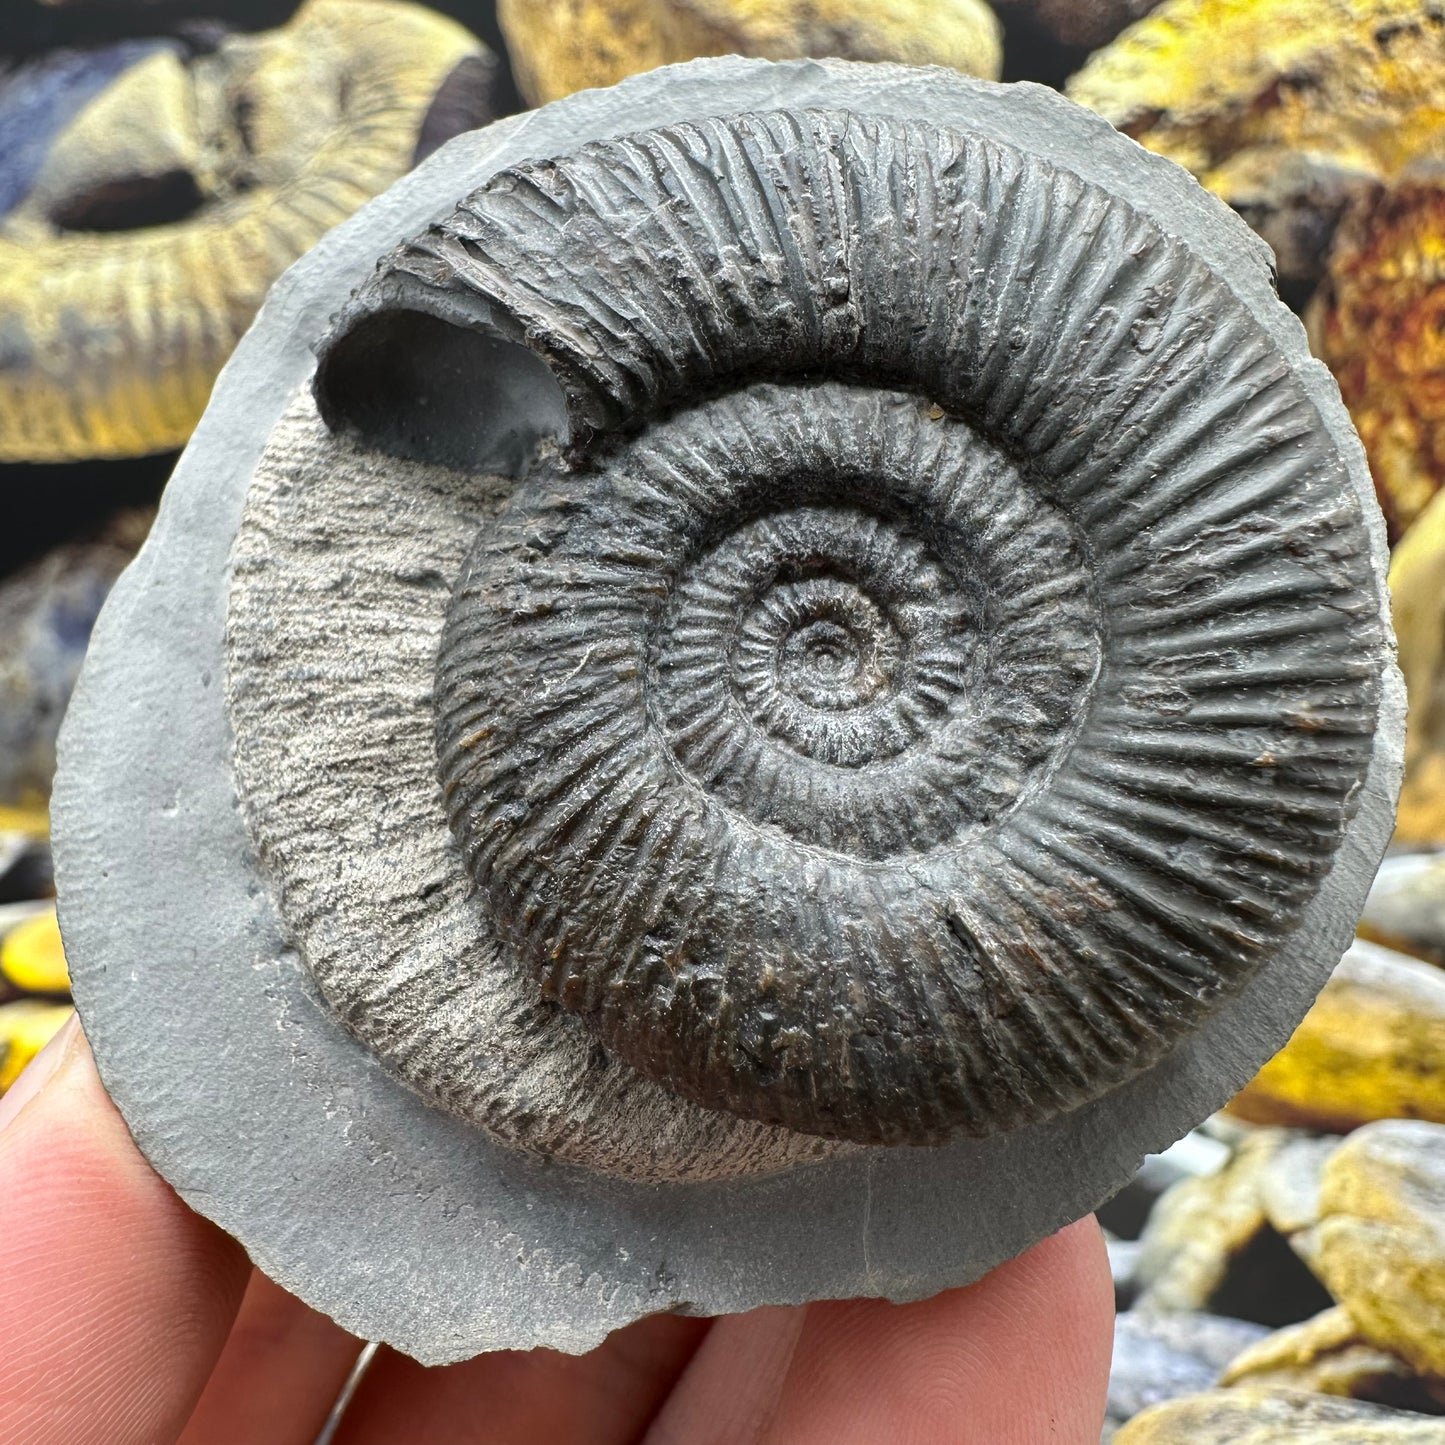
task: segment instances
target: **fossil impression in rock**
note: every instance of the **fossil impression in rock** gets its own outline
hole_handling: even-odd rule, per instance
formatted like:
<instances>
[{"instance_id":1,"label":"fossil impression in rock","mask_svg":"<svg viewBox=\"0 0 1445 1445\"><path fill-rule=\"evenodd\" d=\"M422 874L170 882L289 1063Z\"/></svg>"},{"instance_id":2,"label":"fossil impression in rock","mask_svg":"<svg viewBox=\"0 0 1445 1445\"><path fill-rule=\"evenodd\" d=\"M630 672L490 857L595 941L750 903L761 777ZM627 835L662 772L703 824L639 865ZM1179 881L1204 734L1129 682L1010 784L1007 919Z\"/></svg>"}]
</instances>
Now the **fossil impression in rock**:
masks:
<instances>
[{"instance_id":1,"label":"fossil impression in rock","mask_svg":"<svg viewBox=\"0 0 1445 1445\"><path fill-rule=\"evenodd\" d=\"M1383 587L1384 541L1365 462L1333 384L1271 286L1267 248L1183 172L1053 93L892 66L728 60L662 69L464 137L392 188L292 271L221 379L144 552L109 600L67 721L53 810L65 953L102 1075L151 1161L286 1286L354 1331L440 1363L490 1348L585 1348L639 1315L865 1295L914 1300L977 1275L1099 1204L1154 1151L1224 1104L1291 1034L1347 944L1389 831L1403 725Z\"/></svg>"},{"instance_id":2,"label":"fossil impression in rock","mask_svg":"<svg viewBox=\"0 0 1445 1445\"><path fill-rule=\"evenodd\" d=\"M466 865L476 942L561 1028L564 1009L614 1064L712 1113L854 1144L926 1144L1011 1130L1079 1107L1154 1061L1267 959L1327 872L1351 816L1370 754L1385 645L1364 520L1302 384L1221 283L1155 224L1052 164L930 126L779 110L644 132L503 172L441 223L384 259L322 348L310 447L346 435L368 460L339 466L325 503L374 538L382 499L410 533L408 567L452 593L435 645L427 806L442 858ZM311 690L283 695L299 654L318 659L317 613L340 620L287 562L303 530L256 508L238 542L231 675L238 771L257 843L298 905L302 950L332 1008L413 1086L484 1125L527 1136L432 1026L488 1010L481 982L408 942L430 907L359 947L329 886L321 772L346 776L348 804L374 746L345 706L329 727ZM427 502L443 467L456 479L502 473L461 557L427 549ZM262 465L269 487L300 480L289 444Z\"/></svg>"},{"instance_id":3,"label":"fossil impression in rock","mask_svg":"<svg viewBox=\"0 0 1445 1445\"><path fill-rule=\"evenodd\" d=\"M220 368L276 276L331 228L451 135L489 120L491 56L453 21L406 3L308 0L286 27L256 35L124 41L95 51L60 51L11 73L0 88L0 461L53 461L142 455L179 446L190 435Z\"/></svg>"}]
</instances>

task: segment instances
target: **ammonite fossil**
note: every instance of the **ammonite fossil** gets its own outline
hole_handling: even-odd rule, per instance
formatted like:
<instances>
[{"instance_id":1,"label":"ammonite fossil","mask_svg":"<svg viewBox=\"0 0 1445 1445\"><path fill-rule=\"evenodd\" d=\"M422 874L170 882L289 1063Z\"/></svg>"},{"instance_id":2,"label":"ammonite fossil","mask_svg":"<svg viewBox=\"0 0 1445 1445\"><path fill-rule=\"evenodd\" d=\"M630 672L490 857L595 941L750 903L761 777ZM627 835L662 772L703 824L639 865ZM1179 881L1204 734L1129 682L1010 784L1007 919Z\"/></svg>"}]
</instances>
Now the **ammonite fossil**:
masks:
<instances>
[{"instance_id":1,"label":"ammonite fossil","mask_svg":"<svg viewBox=\"0 0 1445 1445\"><path fill-rule=\"evenodd\" d=\"M1442 119L1438 100L1445 57L1445 14L1434 0L1163 0L1148 15L1091 57L1066 88L1070 97L1096 110L1144 145L1188 167L1209 189L1238 209L1273 247L1282 279L1309 287L1325 272L1336 227L1350 202L1401 176L1413 163L1432 162L1442 151Z\"/></svg>"},{"instance_id":2,"label":"ammonite fossil","mask_svg":"<svg viewBox=\"0 0 1445 1445\"><path fill-rule=\"evenodd\" d=\"M1445 269L1440 259L1445 250L1445 190L1428 174L1377 190L1348 214L1338 235L1325 281L1316 292L1306 317L1314 349L1335 375L1367 452L1391 543L1396 545L1422 516L1445 480Z\"/></svg>"},{"instance_id":3,"label":"ammonite fossil","mask_svg":"<svg viewBox=\"0 0 1445 1445\"><path fill-rule=\"evenodd\" d=\"M636 1313L864 1292L906 1299L975 1274L1106 1196L1138 1161L1225 1100L1286 1037L1342 952L1388 831L1401 732L1370 480L1335 390L1272 289L1266 250L1182 173L1055 96L900 68L703 61L567 100L427 165L295 273L232 369L173 483L154 540L107 610L67 731L57 806L62 918L79 1001L109 1085L158 1166L307 1299L430 1360L506 1343L584 1344ZM224 1102L198 1110L157 1087L128 1037L141 983L97 953L114 878L139 883L107 837L180 867L207 913L172 920L182 972L226 1033L226 1099L244 1075L251 1145L285 1163L263 1198L239 1176ZM107 704L106 743L132 759L128 790L88 760ZM406 1269L407 1291L382 1290L376 1269ZM118 728L115 690L146 699Z\"/></svg>"},{"instance_id":4,"label":"ammonite fossil","mask_svg":"<svg viewBox=\"0 0 1445 1445\"><path fill-rule=\"evenodd\" d=\"M491 56L465 29L416 5L308 0L287 27L258 35L123 41L99 51L63 51L17 70L0 90L0 461L42 461L143 455L181 445L191 432L221 366L276 276L327 231L450 135L488 120Z\"/></svg>"},{"instance_id":5,"label":"ammonite fossil","mask_svg":"<svg viewBox=\"0 0 1445 1445\"><path fill-rule=\"evenodd\" d=\"M1399 638L1399 660L1410 703L1403 786L1400 794L1396 834L1400 842L1431 850L1445 843L1445 491L1437 492L1391 556L1390 583L1393 611ZM1440 946L1445 951L1445 919L1443 915L1439 926Z\"/></svg>"}]
</instances>

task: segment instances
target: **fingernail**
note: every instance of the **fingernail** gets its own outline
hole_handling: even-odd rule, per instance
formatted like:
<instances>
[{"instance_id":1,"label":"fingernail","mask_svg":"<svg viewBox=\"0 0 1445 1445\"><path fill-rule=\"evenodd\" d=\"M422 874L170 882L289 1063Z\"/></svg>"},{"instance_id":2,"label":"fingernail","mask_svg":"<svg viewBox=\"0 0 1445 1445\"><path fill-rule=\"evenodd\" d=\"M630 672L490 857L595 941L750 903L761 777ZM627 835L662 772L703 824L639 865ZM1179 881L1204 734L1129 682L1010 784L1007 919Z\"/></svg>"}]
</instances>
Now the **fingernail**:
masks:
<instances>
[{"instance_id":1,"label":"fingernail","mask_svg":"<svg viewBox=\"0 0 1445 1445\"><path fill-rule=\"evenodd\" d=\"M78 1015L73 1014L51 1040L34 1058L11 1087L0 1098L0 1134L15 1119L27 1103L41 1092L70 1054L71 1046L79 1031Z\"/></svg>"}]
</instances>

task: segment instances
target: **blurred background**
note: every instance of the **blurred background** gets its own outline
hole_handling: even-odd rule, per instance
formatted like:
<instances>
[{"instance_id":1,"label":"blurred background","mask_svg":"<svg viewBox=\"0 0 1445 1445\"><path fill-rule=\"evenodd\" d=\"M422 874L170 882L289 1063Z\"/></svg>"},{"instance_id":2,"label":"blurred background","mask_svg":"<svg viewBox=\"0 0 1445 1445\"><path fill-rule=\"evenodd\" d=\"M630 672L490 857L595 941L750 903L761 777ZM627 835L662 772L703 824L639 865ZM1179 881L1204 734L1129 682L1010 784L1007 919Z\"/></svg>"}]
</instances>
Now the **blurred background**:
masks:
<instances>
[{"instance_id":1,"label":"blurred background","mask_svg":"<svg viewBox=\"0 0 1445 1445\"><path fill-rule=\"evenodd\" d=\"M113 581L143 543L175 459L203 409L214 379L275 278L328 230L455 134L580 89L700 55L828 56L949 66L978 76L1051 85L1184 167L1243 216L1275 249L1280 291L1339 383L1365 446L1392 544L1391 590L1409 701L1407 773L1395 838L1351 950L1296 1037L1225 1111L1144 1169L1101 1214L1110 1235L1121 1312L1106 1436L1118 1444L1274 1440L1444 1442L1445 1375L1445 339L1445 0L840 0L304 0L6 0L0 24L0 1093L69 1014L68 979L54 912L47 811L57 732L97 614Z\"/></svg>"}]
</instances>

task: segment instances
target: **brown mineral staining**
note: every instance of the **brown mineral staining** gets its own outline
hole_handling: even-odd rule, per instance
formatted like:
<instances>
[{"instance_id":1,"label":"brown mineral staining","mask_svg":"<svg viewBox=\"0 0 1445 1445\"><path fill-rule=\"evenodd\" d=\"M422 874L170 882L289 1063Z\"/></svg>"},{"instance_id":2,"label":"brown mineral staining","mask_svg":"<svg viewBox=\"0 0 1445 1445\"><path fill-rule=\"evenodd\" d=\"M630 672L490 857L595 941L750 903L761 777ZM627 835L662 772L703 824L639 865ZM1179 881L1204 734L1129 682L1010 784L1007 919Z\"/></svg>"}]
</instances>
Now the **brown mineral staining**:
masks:
<instances>
[{"instance_id":1,"label":"brown mineral staining","mask_svg":"<svg viewBox=\"0 0 1445 1445\"><path fill-rule=\"evenodd\" d=\"M1214 1392L1164 1404L1135 1417L1114 1438L1113 1445L1445 1445L1445 1421L1365 1403L1294 1391L1241 1389Z\"/></svg>"},{"instance_id":2,"label":"brown mineral staining","mask_svg":"<svg viewBox=\"0 0 1445 1445\"><path fill-rule=\"evenodd\" d=\"M1419 1378L1400 1357L1363 1339L1357 1324L1345 1309L1336 1306L1300 1324L1289 1326L1246 1348L1229 1365L1218 1382L1223 1385L1270 1389L1285 1388L1412 1408L1445 1405L1445 1382Z\"/></svg>"},{"instance_id":3,"label":"brown mineral staining","mask_svg":"<svg viewBox=\"0 0 1445 1445\"><path fill-rule=\"evenodd\" d=\"M1424 1376L1445 1377L1445 1126L1413 1121L1383 1121L1359 1129L1328 1160L1321 1180L1321 1214L1314 1267L1370 1343L1399 1355Z\"/></svg>"},{"instance_id":4,"label":"brown mineral staining","mask_svg":"<svg viewBox=\"0 0 1445 1445\"><path fill-rule=\"evenodd\" d=\"M1358 942L1346 956L1289 1042L1229 1105L1232 1112L1253 1122L1346 1132L1374 1119L1421 1118L1445 1122L1445 974L1430 965L1370 944Z\"/></svg>"},{"instance_id":5,"label":"brown mineral staining","mask_svg":"<svg viewBox=\"0 0 1445 1445\"><path fill-rule=\"evenodd\" d=\"M1381 192L1357 204L1339 232L1326 279L1311 308L1310 328L1315 351L1332 369L1367 451L1392 541L1398 541L1419 517L1445 478L1445 188L1416 181ZM1439 78L1445 96L1445 75Z\"/></svg>"},{"instance_id":6,"label":"brown mineral staining","mask_svg":"<svg viewBox=\"0 0 1445 1445\"><path fill-rule=\"evenodd\" d=\"M540 105L581 89L611 85L629 75L698 57L731 54L776 59L812 56L946 66L987 78L997 78L1002 65L1001 28L984 0L714 0L499 0L498 11L519 88L531 104Z\"/></svg>"},{"instance_id":7,"label":"brown mineral staining","mask_svg":"<svg viewBox=\"0 0 1445 1445\"><path fill-rule=\"evenodd\" d=\"M1405 778L1398 809L1396 838L1398 842L1428 845L1445 843L1445 494L1440 492L1400 543L1392 560L1390 583L1400 662L1408 694Z\"/></svg>"},{"instance_id":8,"label":"brown mineral staining","mask_svg":"<svg viewBox=\"0 0 1445 1445\"><path fill-rule=\"evenodd\" d=\"M1207 187L1244 213L1278 251L1281 275L1298 280L1318 277L1344 205L1375 182L1399 176L1416 159L1440 154L1445 144L1445 6L1440 0L1169 0L1099 53L1072 79L1067 92L1148 147L1188 167Z\"/></svg>"},{"instance_id":9,"label":"brown mineral staining","mask_svg":"<svg viewBox=\"0 0 1445 1445\"><path fill-rule=\"evenodd\" d=\"M19 159L0 157L0 177L16 204L0 207L0 462L137 456L177 446L190 436L217 373L274 279L329 229L408 170L427 133L433 103L445 94L455 130L456 76L482 63L481 44L451 21L411 4L308 0L285 28L256 35L230 35L199 56L167 41L121 72L50 136L38 171L21 174ZM51 83L43 69L31 78L40 88Z\"/></svg>"}]
</instances>

